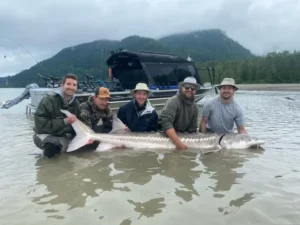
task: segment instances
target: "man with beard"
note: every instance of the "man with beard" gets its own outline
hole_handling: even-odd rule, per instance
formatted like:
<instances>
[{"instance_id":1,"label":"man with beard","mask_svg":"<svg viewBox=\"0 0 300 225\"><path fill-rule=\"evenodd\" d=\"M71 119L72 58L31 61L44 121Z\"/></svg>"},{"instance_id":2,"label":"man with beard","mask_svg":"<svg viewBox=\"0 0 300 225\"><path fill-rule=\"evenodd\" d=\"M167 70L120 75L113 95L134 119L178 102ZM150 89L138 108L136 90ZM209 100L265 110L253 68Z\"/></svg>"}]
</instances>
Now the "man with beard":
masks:
<instances>
[{"instance_id":1,"label":"man with beard","mask_svg":"<svg viewBox=\"0 0 300 225\"><path fill-rule=\"evenodd\" d=\"M148 100L148 97L151 93L146 83L137 83L135 89L131 90L131 95L135 97L133 100L124 105L119 108L117 116L127 127L131 132L147 132L156 131L156 127L158 118L158 115L155 109Z\"/></svg>"},{"instance_id":2,"label":"man with beard","mask_svg":"<svg viewBox=\"0 0 300 225\"><path fill-rule=\"evenodd\" d=\"M234 123L236 124L237 129L238 133L247 133L244 125L245 123L243 111L236 101L233 100L234 92L238 90L238 88L235 84L235 80L231 78L224 78L222 82L218 87L220 90L220 96L213 99L204 105L203 109L202 118L200 124L200 131L203 133L209 132L214 133L233 133Z\"/></svg>"},{"instance_id":3,"label":"man with beard","mask_svg":"<svg viewBox=\"0 0 300 225\"><path fill-rule=\"evenodd\" d=\"M33 139L36 146L43 150L44 155L50 158L56 154L66 150L71 138L75 136L75 132L71 125L74 122L79 118L80 120L80 113L79 102L75 98L75 93L77 89L78 80L76 75L70 73L65 75L62 80L61 89L52 94L49 94L42 99L37 107L36 111L34 115L34 121L35 123ZM67 118L60 110L62 109L67 110L73 114Z\"/></svg>"},{"instance_id":4,"label":"man with beard","mask_svg":"<svg viewBox=\"0 0 300 225\"><path fill-rule=\"evenodd\" d=\"M163 132L171 139L178 149L187 149L186 145L182 143L178 136L176 132L186 132L191 133L197 131L198 113L198 108L196 104L194 99L196 91L200 86L194 77L186 77L183 82L180 82L178 86L179 90L176 95L170 98L166 103L161 113L159 120L159 124L161 127Z\"/></svg>"},{"instance_id":5,"label":"man with beard","mask_svg":"<svg viewBox=\"0 0 300 225\"><path fill-rule=\"evenodd\" d=\"M104 87L99 87L96 91L94 96L90 96L86 102L80 104L81 114L84 123L97 133L109 133L112 129L113 114L109 106L110 93L108 89Z\"/></svg>"}]
</instances>

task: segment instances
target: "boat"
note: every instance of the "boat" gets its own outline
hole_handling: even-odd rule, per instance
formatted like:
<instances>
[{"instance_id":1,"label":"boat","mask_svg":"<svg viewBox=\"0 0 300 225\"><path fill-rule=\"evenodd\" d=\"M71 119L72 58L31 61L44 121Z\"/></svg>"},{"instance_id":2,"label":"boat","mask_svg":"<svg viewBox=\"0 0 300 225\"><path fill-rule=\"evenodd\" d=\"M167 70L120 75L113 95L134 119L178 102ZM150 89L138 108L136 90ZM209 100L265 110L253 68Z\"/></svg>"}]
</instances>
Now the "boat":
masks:
<instances>
[{"instance_id":1,"label":"boat","mask_svg":"<svg viewBox=\"0 0 300 225\"><path fill-rule=\"evenodd\" d=\"M131 100L130 90L135 88L135 85L139 82L145 82L152 91L152 95L148 99L154 107L160 109L171 96L175 95L178 90L178 83L182 81L189 76L194 77L200 85L200 89L196 91L195 98L196 103L200 101L208 92L214 88L214 68L209 67L205 68L197 68L195 63L189 57L185 59L175 54L147 51L132 52L122 49L117 51L112 51L106 62L108 67L108 71L109 77L105 80L94 80L94 76L84 75L85 80L78 82L78 89L76 93L76 98L81 102L87 101L88 97L94 94L96 88L102 86L108 88L111 94L110 103L112 110L118 110L119 107ZM28 85L22 95L13 100L7 102L1 107L8 108L27 98L31 98L31 102L26 106L26 113L29 114L36 108L42 98L48 93L60 88L61 78L51 76L45 77L40 74L38 74L45 82L44 87L40 87L36 84L32 84ZM210 86L203 84L200 71L201 71L206 70L210 78Z\"/></svg>"}]
</instances>

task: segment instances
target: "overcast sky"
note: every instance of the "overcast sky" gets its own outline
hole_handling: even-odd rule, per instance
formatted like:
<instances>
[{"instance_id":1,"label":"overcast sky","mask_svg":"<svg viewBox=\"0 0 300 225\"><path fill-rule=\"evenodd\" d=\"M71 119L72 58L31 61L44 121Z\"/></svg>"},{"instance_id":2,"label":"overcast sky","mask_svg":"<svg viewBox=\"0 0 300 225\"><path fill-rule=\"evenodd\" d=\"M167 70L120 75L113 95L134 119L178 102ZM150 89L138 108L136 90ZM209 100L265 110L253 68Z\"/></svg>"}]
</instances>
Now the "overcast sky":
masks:
<instances>
[{"instance_id":1,"label":"overcast sky","mask_svg":"<svg viewBox=\"0 0 300 225\"><path fill-rule=\"evenodd\" d=\"M0 0L0 76L15 74L36 64L33 57L40 61L51 57L63 48L74 45L99 39L109 39L120 40L133 34L155 38L174 33L205 29L218 28L224 30L229 37L235 40L256 54L264 54L271 51L292 50L300 50L300 0L173 0L48 0ZM32 57L15 42L23 46L31 53Z\"/></svg>"}]
</instances>

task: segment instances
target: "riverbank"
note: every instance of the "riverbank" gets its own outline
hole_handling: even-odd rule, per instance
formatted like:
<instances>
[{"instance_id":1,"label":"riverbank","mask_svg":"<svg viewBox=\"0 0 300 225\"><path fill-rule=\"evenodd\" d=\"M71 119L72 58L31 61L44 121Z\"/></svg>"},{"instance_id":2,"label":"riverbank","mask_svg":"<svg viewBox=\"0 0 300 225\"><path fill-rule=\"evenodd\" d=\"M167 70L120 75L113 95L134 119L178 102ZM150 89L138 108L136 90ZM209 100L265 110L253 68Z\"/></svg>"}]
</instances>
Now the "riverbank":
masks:
<instances>
[{"instance_id":1,"label":"riverbank","mask_svg":"<svg viewBox=\"0 0 300 225\"><path fill-rule=\"evenodd\" d=\"M246 90L263 91L300 91L300 84L237 84L240 90Z\"/></svg>"},{"instance_id":2,"label":"riverbank","mask_svg":"<svg viewBox=\"0 0 300 225\"><path fill-rule=\"evenodd\" d=\"M299 84L295 83L296 84L237 84L240 90L246 90L251 91L249 90L260 91L299 91L300 93L300 82ZM6 87L0 87L0 89L6 89ZM19 87L19 89L24 89L23 87ZM11 88L13 87L10 87L7 89Z\"/></svg>"}]
</instances>

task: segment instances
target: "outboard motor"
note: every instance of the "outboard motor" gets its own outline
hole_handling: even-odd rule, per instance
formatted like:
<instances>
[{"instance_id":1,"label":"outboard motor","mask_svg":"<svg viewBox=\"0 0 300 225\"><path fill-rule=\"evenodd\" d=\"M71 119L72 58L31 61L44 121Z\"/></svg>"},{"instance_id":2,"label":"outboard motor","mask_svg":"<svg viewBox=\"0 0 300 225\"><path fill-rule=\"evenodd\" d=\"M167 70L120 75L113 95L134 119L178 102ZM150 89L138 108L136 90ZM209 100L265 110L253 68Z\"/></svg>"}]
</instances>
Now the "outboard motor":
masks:
<instances>
[{"instance_id":1,"label":"outboard motor","mask_svg":"<svg viewBox=\"0 0 300 225\"><path fill-rule=\"evenodd\" d=\"M32 84L27 85L25 89L21 95L11 100L10 100L3 102L1 108L4 109L8 109L17 104L26 99L28 99L30 98L30 94L29 90L32 89L38 89L39 87L36 83L32 83Z\"/></svg>"}]
</instances>

